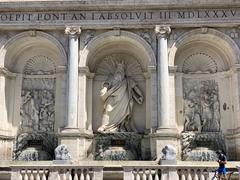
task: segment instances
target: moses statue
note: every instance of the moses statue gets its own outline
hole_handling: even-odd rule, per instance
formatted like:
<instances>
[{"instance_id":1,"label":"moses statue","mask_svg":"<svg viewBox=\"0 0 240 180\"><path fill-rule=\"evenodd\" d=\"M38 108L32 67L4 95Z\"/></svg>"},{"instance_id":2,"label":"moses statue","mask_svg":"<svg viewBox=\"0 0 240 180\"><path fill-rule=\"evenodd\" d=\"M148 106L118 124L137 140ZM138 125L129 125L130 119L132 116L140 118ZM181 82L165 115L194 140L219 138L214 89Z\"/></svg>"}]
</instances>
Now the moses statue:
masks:
<instances>
[{"instance_id":1,"label":"moses statue","mask_svg":"<svg viewBox=\"0 0 240 180\"><path fill-rule=\"evenodd\" d=\"M130 122L131 117L133 108L134 101L139 104L143 104L143 96L141 91L138 87L135 81L129 77L126 76L124 68L124 63L118 63L116 69L114 73L109 75L107 79L103 84L100 94L104 104L104 109L101 126L98 128L98 132L104 133L125 132L131 132L136 130L132 122Z\"/></svg>"}]
</instances>

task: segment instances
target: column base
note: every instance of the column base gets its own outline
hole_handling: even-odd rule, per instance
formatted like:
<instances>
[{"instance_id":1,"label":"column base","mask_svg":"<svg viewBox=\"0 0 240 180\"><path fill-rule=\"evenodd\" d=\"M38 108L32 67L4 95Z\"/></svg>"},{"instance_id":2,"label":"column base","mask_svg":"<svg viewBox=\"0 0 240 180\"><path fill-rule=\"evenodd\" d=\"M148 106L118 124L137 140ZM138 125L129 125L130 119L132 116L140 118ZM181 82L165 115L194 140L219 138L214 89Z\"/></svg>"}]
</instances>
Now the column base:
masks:
<instances>
[{"instance_id":1,"label":"column base","mask_svg":"<svg viewBox=\"0 0 240 180\"><path fill-rule=\"evenodd\" d=\"M164 135L164 134L168 136L178 136L179 133L178 132L177 128L173 127L159 127L156 129L156 133L154 133L160 135Z\"/></svg>"},{"instance_id":2,"label":"column base","mask_svg":"<svg viewBox=\"0 0 240 180\"><path fill-rule=\"evenodd\" d=\"M63 130L58 134L59 140L59 144L65 144L67 147L71 156L73 163L76 163L80 161L81 160L88 159L88 158L90 155L88 151L91 147L93 138L93 134L85 131L86 132L81 132L81 130L77 129L67 128Z\"/></svg>"}]
</instances>

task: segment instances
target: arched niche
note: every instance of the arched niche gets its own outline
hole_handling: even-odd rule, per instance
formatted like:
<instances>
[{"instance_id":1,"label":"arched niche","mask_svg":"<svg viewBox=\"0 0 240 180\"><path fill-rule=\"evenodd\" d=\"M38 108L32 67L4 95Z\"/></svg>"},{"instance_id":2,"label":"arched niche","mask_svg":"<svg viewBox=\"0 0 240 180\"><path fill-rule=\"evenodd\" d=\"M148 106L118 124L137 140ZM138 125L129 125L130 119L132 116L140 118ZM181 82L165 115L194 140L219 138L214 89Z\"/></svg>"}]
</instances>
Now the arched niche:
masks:
<instances>
[{"instance_id":1,"label":"arched niche","mask_svg":"<svg viewBox=\"0 0 240 180\"><path fill-rule=\"evenodd\" d=\"M7 120L10 125L11 133L12 136L16 137L14 153L14 159L26 160L25 157L19 158L21 153L25 151L28 147L29 142L38 141L44 148L49 149L50 156L53 157L53 149L55 148L57 141L55 135L58 129L62 124L65 118L65 100L66 98L65 93L66 79L64 70L67 63L67 59L65 51L60 43L52 36L46 33L38 31L28 31L19 34L11 38L3 47L0 52L2 58L0 63L5 71L5 98L6 102ZM46 136L48 140L41 137Z\"/></svg>"},{"instance_id":2,"label":"arched niche","mask_svg":"<svg viewBox=\"0 0 240 180\"><path fill-rule=\"evenodd\" d=\"M92 105L92 113L88 111L88 117L92 116L92 122L93 132L96 132L99 126L101 125L103 109L103 103L99 96L101 87L103 83L107 78L108 74L115 68L117 62L123 61L125 65L125 70L127 76L132 78L137 84L142 92L144 96L144 101L142 105L138 105L137 103L134 103L132 120L136 126L138 132L144 132L146 128L150 128L148 124L151 122L151 106L152 101L150 96L152 88L151 85L153 80L151 80L151 68L155 66L156 61L155 56L152 49L148 43L136 34L126 31L114 30L99 35L93 38L88 44L81 52L79 65L84 67L85 66L89 67L90 72L94 74L94 76L91 82L92 86L91 93L92 91L92 97L87 103Z\"/></svg>"},{"instance_id":3,"label":"arched niche","mask_svg":"<svg viewBox=\"0 0 240 180\"><path fill-rule=\"evenodd\" d=\"M172 66L176 66L175 78L177 123L182 135L183 142L187 140L190 142L190 149L182 144L183 160L187 157L185 152L192 152L192 154L188 154L188 157L196 153L194 148L198 148L191 144L191 138L194 139L195 143L199 147L203 146L213 151L219 149L228 150L225 146L224 134L226 134L228 130L234 128L234 114L231 109L233 105L233 101L234 97L232 96L236 91L233 85L232 79L234 75L232 68L239 60L239 49L233 40L226 35L214 29L209 29L203 32L203 29L196 29L183 34L173 45L170 50L170 63ZM230 142L226 141L227 148ZM205 144L202 142L205 137ZM205 150L208 154L211 151Z\"/></svg>"}]
</instances>

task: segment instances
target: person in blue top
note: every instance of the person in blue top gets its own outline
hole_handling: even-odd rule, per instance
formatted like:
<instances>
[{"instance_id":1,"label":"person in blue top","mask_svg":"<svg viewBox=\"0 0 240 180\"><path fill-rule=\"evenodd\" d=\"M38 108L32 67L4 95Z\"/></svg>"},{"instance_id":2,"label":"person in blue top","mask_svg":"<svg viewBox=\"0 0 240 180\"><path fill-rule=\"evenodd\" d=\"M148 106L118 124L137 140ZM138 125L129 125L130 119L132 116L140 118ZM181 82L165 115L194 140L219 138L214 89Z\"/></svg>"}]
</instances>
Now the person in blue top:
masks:
<instances>
[{"instance_id":1,"label":"person in blue top","mask_svg":"<svg viewBox=\"0 0 240 180\"><path fill-rule=\"evenodd\" d=\"M218 157L218 158L217 162L219 163L219 167L217 171L218 171L218 175L219 179L224 178L222 179L226 179L226 175L227 171L225 165L227 161L226 155L222 152L224 151L219 150L217 151L216 152L216 153Z\"/></svg>"}]
</instances>

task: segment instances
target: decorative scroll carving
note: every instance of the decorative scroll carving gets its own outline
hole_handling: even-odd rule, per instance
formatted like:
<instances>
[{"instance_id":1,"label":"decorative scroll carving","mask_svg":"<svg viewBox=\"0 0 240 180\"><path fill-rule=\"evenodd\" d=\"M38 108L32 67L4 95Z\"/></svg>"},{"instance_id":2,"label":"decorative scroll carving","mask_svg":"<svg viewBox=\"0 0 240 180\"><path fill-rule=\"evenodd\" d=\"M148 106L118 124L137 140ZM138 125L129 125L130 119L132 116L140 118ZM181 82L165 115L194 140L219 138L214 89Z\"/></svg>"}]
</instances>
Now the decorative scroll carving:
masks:
<instances>
[{"instance_id":1,"label":"decorative scroll carving","mask_svg":"<svg viewBox=\"0 0 240 180\"><path fill-rule=\"evenodd\" d=\"M77 26L67 26L65 30L65 34L74 35L82 33L81 32L81 28Z\"/></svg>"},{"instance_id":2,"label":"decorative scroll carving","mask_svg":"<svg viewBox=\"0 0 240 180\"><path fill-rule=\"evenodd\" d=\"M204 81L198 80L189 80L184 79L183 81L184 103L184 131L213 132L220 131L220 117L221 119L220 110L219 95L218 88L218 84L213 80L208 80Z\"/></svg>"},{"instance_id":3,"label":"decorative scroll carving","mask_svg":"<svg viewBox=\"0 0 240 180\"><path fill-rule=\"evenodd\" d=\"M189 56L185 59L183 64L182 71L185 73L214 73L218 71L218 67L217 64L214 59L210 56L204 53L197 53Z\"/></svg>"},{"instance_id":4,"label":"decorative scroll carving","mask_svg":"<svg viewBox=\"0 0 240 180\"><path fill-rule=\"evenodd\" d=\"M161 25L157 25L155 28L155 32L158 37L167 37L171 32L171 28L168 26Z\"/></svg>"}]
</instances>

